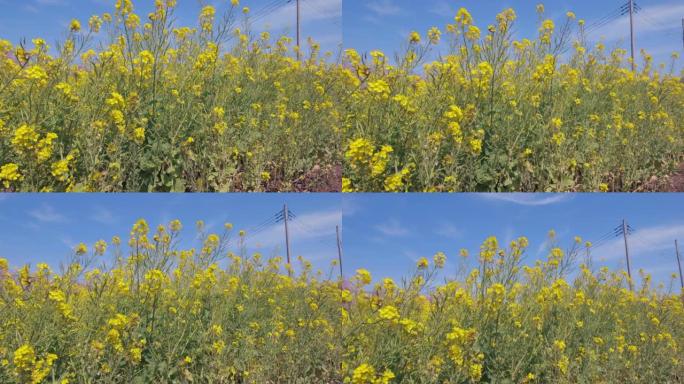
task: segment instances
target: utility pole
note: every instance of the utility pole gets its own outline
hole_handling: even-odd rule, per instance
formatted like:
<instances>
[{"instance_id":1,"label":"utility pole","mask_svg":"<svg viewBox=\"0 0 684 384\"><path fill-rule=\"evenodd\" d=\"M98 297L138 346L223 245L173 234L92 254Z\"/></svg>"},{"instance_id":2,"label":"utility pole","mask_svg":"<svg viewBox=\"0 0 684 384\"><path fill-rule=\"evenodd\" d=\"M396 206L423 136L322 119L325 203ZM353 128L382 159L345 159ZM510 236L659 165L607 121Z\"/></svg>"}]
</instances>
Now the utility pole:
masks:
<instances>
[{"instance_id":1,"label":"utility pole","mask_svg":"<svg viewBox=\"0 0 684 384\"><path fill-rule=\"evenodd\" d=\"M627 221L623 219L622 227L622 231L624 239L625 251L626 260L629 283L630 290L633 290L632 278L630 262L628 244L627 237L628 231L628 227L626 222Z\"/></svg>"},{"instance_id":2,"label":"utility pole","mask_svg":"<svg viewBox=\"0 0 684 384\"><path fill-rule=\"evenodd\" d=\"M336 226L337 243L338 255L339 262L340 276L341 280L344 280L342 262L342 253L340 235L339 226L340 225Z\"/></svg>"},{"instance_id":3,"label":"utility pole","mask_svg":"<svg viewBox=\"0 0 684 384\"><path fill-rule=\"evenodd\" d=\"M288 269L288 274L291 275L291 260L290 253L289 232L288 228L289 214L287 204L284 204L284 210L283 208L284 216L284 225L285 233L286 245L287 263L289 268Z\"/></svg>"},{"instance_id":4,"label":"utility pole","mask_svg":"<svg viewBox=\"0 0 684 384\"><path fill-rule=\"evenodd\" d=\"M297 55L299 61L301 58L301 53L300 36L301 32L300 15L300 0L296 0L296 42L298 50Z\"/></svg>"},{"instance_id":5,"label":"utility pole","mask_svg":"<svg viewBox=\"0 0 684 384\"><path fill-rule=\"evenodd\" d=\"M632 71L635 71L636 68L635 63L635 50L634 27L634 0L629 0L629 5L630 27L630 33L631 51Z\"/></svg>"},{"instance_id":6,"label":"utility pole","mask_svg":"<svg viewBox=\"0 0 684 384\"><path fill-rule=\"evenodd\" d=\"M682 18L682 36L683 50L684 48L684 18Z\"/></svg>"},{"instance_id":7,"label":"utility pole","mask_svg":"<svg viewBox=\"0 0 684 384\"><path fill-rule=\"evenodd\" d=\"M678 264L679 272L680 283L682 291L684 291L684 278L682 275L682 268L679 250L678 246L678 242L679 241L675 240L675 248L677 260Z\"/></svg>"}]
</instances>

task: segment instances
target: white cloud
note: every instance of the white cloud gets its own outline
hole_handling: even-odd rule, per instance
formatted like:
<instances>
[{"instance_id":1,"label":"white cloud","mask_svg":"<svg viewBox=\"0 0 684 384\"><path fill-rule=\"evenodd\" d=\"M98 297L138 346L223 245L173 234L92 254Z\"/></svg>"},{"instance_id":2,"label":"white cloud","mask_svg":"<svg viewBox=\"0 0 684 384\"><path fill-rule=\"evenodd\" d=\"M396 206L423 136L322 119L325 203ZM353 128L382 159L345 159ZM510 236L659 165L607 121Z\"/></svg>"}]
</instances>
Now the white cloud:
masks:
<instances>
[{"instance_id":1,"label":"white cloud","mask_svg":"<svg viewBox=\"0 0 684 384\"><path fill-rule=\"evenodd\" d=\"M454 239L455 238L459 238L463 235L463 231L457 226L452 223L445 222L441 224L435 233L441 236Z\"/></svg>"},{"instance_id":2,"label":"white cloud","mask_svg":"<svg viewBox=\"0 0 684 384\"><path fill-rule=\"evenodd\" d=\"M378 16L382 16L383 17L400 14L403 10L398 6L391 0L373 0L367 2L366 5L367 8Z\"/></svg>"},{"instance_id":3,"label":"white cloud","mask_svg":"<svg viewBox=\"0 0 684 384\"><path fill-rule=\"evenodd\" d=\"M638 229L628 237L629 250L631 259L639 260L639 265L649 265L649 256L655 255L655 253L663 251L672 251L674 254L674 239L684 239L684 224L670 226L657 226ZM596 260L615 261L624 258L624 241L623 237L618 237L592 250L592 254Z\"/></svg>"},{"instance_id":4,"label":"white cloud","mask_svg":"<svg viewBox=\"0 0 684 384\"><path fill-rule=\"evenodd\" d=\"M405 226L401 225L399 221L395 219L391 219L390 221L375 226L376 230L387 236L396 237L406 236L409 232Z\"/></svg>"},{"instance_id":5,"label":"white cloud","mask_svg":"<svg viewBox=\"0 0 684 384\"><path fill-rule=\"evenodd\" d=\"M63 6L67 5L66 1L64 0L35 0L35 1L38 5L45 6Z\"/></svg>"},{"instance_id":6,"label":"white cloud","mask_svg":"<svg viewBox=\"0 0 684 384\"><path fill-rule=\"evenodd\" d=\"M30 5L25 5L24 8L27 12L34 13L39 13L40 11L38 7L28 4Z\"/></svg>"},{"instance_id":7,"label":"white cloud","mask_svg":"<svg viewBox=\"0 0 684 384\"><path fill-rule=\"evenodd\" d=\"M443 0L439 1L435 1L430 10L431 13L442 16L449 15L447 16L453 17L455 14L454 8L452 6L449 2Z\"/></svg>"},{"instance_id":8,"label":"white cloud","mask_svg":"<svg viewBox=\"0 0 684 384\"><path fill-rule=\"evenodd\" d=\"M59 239L62 244L67 248L69 249L73 249L76 247L77 243L69 236L64 236Z\"/></svg>"},{"instance_id":9,"label":"white cloud","mask_svg":"<svg viewBox=\"0 0 684 384\"><path fill-rule=\"evenodd\" d=\"M543 206L561 203L569 200L572 198L572 194L562 193L556 194L508 193L486 193L475 195L485 199L506 202L520 205L531 206Z\"/></svg>"},{"instance_id":10,"label":"white cloud","mask_svg":"<svg viewBox=\"0 0 684 384\"><path fill-rule=\"evenodd\" d=\"M319 211L300 215L294 218L288 227L291 243L298 241L313 240L335 236L335 226L341 225L342 217L341 211ZM252 245L256 244L259 248L268 247L280 246L284 244L284 228L282 223L269 226L261 232L250 237L249 231L247 234L247 243ZM330 240L330 244L335 244Z\"/></svg>"},{"instance_id":11,"label":"white cloud","mask_svg":"<svg viewBox=\"0 0 684 384\"><path fill-rule=\"evenodd\" d=\"M637 39L641 36L657 33L661 33L668 30L681 28L681 19L684 14L684 5L680 1L672 3L646 6L635 15L635 21L634 26ZM591 36L600 37L608 41L625 40L629 35L629 15L624 15L614 21L591 32Z\"/></svg>"},{"instance_id":12,"label":"white cloud","mask_svg":"<svg viewBox=\"0 0 684 384\"><path fill-rule=\"evenodd\" d=\"M61 214L55 210L51 205L44 204L40 207L30 211L29 214L30 216L39 221L45 223L53 223L62 222L66 221L66 217Z\"/></svg>"},{"instance_id":13,"label":"white cloud","mask_svg":"<svg viewBox=\"0 0 684 384\"><path fill-rule=\"evenodd\" d=\"M343 194L342 199L342 212L345 217L351 217L360 210L360 205L359 201L349 194Z\"/></svg>"},{"instance_id":14,"label":"white cloud","mask_svg":"<svg viewBox=\"0 0 684 384\"><path fill-rule=\"evenodd\" d=\"M109 210L103 207L96 207L93 212L91 219L96 222L103 224L112 224L116 219L113 213Z\"/></svg>"},{"instance_id":15,"label":"white cloud","mask_svg":"<svg viewBox=\"0 0 684 384\"><path fill-rule=\"evenodd\" d=\"M418 262L418 260L425 256L422 256L418 253L412 250L405 250L402 252L405 257L414 262Z\"/></svg>"},{"instance_id":16,"label":"white cloud","mask_svg":"<svg viewBox=\"0 0 684 384\"><path fill-rule=\"evenodd\" d=\"M338 20L341 26L342 12L342 0L308 0L300 4L300 13L303 26L316 22L325 21ZM275 11L264 17L257 20L256 24L262 26L267 26L272 29L294 28L296 17L296 3L293 1L276 9ZM253 11L259 18L258 8Z\"/></svg>"},{"instance_id":17,"label":"white cloud","mask_svg":"<svg viewBox=\"0 0 684 384\"><path fill-rule=\"evenodd\" d=\"M316 43L322 46L332 47L336 45L341 47L342 42L341 33L328 33L326 34L317 34L313 39ZM336 53L335 51L331 53Z\"/></svg>"}]
</instances>

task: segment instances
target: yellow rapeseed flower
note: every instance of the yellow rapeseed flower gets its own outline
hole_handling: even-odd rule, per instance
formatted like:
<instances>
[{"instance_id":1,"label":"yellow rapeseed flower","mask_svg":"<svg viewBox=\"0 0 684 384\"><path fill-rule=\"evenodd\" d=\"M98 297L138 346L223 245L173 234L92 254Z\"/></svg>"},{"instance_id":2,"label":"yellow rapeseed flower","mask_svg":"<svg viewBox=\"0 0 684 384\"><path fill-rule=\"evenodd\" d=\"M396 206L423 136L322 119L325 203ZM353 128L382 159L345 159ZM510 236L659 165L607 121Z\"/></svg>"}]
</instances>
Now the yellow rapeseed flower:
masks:
<instances>
[{"instance_id":1,"label":"yellow rapeseed flower","mask_svg":"<svg viewBox=\"0 0 684 384\"><path fill-rule=\"evenodd\" d=\"M356 275L355 277L357 281L364 285L367 285L371 283L372 279L371 275L369 271L365 269L357 269L356 271Z\"/></svg>"},{"instance_id":2,"label":"yellow rapeseed flower","mask_svg":"<svg viewBox=\"0 0 684 384\"><path fill-rule=\"evenodd\" d=\"M81 24L79 20L73 19L70 24L70 31L73 32L79 32L81 29Z\"/></svg>"},{"instance_id":3,"label":"yellow rapeseed flower","mask_svg":"<svg viewBox=\"0 0 684 384\"><path fill-rule=\"evenodd\" d=\"M423 257L418 260L417 265L418 269L426 269L429 265L427 258Z\"/></svg>"},{"instance_id":4,"label":"yellow rapeseed flower","mask_svg":"<svg viewBox=\"0 0 684 384\"><path fill-rule=\"evenodd\" d=\"M14 163L10 163L0 166L0 181L5 188L9 188L10 184L13 182L22 180L23 177L19 170L19 166Z\"/></svg>"},{"instance_id":5,"label":"yellow rapeseed flower","mask_svg":"<svg viewBox=\"0 0 684 384\"><path fill-rule=\"evenodd\" d=\"M420 43L421 39L421 37L419 33L415 31L412 31L409 36L409 42L415 44Z\"/></svg>"}]
</instances>

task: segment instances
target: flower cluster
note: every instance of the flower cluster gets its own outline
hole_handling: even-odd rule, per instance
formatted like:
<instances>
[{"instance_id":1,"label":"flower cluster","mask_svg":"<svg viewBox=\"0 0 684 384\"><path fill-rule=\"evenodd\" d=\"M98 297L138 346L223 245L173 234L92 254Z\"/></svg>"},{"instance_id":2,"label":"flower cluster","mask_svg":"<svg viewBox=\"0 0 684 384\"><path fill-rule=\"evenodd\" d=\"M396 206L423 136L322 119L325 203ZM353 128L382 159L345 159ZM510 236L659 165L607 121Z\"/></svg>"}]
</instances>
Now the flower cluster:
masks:
<instances>
[{"instance_id":1,"label":"flower cluster","mask_svg":"<svg viewBox=\"0 0 684 384\"><path fill-rule=\"evenodd\" d=\"M628 191L659 190L667 187L668 179L684 159L684 86L679 76L666 66L654 67L651 57L645 53L634 71L622 48L607 53L604 44L590 45L584 22L568 11L565 20L553 21L544 17L544 6L536 8L540 16L539 36L535 39L514 36L516 12L509 8L496 16L496 23L479 29L468 10L461 9L446 29L431 28L426 40L417 32L410 33L406 50L394 64L384 59L385 53L370 51L371 60L351 49L345 51L348 77L355 79L356 87L350 97L344 100L347 120L343 134L345 191ZM359 166L360 158L351 156L360 142L393 149L383 172L369 172L367 167ZM441 39L449 40L435 61L423 63L421 58L433 56Z\"/></svg>"},{"instance_id":2,"label":"flower cluster","mask_svg":"<svg viewBox=\"0 0 684 384\"><path fill-rule=\"evenodd\" d=\"M464 249L455 261L442 252L417 261L414 272L400 283L388 278L375 280L368 270L360 269L347 281L327 279L302 258L298 267L285 265L280 255L265 259L259 254L232 253L229 244L244 250L245 233L226 223L222 234L205 233L203 222L198 222L199 248L179 249L182 222L175 220L154 230L142 219L133 226L126 249L119 238L76 246L73 256L57 274L46 264L12 270L7 260L0 257L0 383L64 383L136 381L139 376L153 382L214 382L237 383L308 382L363 384L512 382L519 383L624 382L679 382L684 368L684 297L650 286L650 277L644 274L641 286L632 291L625 272L591 271L592 247L577 237L568 249L561 249L554 233L550 233L548 257L530 264L524 262L528 241L524 236L504 245L495 238L487 238L474 261ZM440 284L435 282L443 269L454 265L460 274ZM585 258L576 274L571 267L580 255Z\"/></svg>"},{"instance_id":3,"label":"flower cluster","mask_svg":"<svg viewBox=\"0 0 684 384\"><path fill-rule=\"evenodd\" d=\"M268 34L253 37L241 24L238 0L223 3L217 7L209 5L199 10L198 27L176 26L175 0L156 0L154 12L144 17L137 14L132 0L117 0L114 12L93 16L86 25L74 19L69 25L69 32L57 51L50 48L44 39L34 39L31 44L15 45L0 39L0 191L246 191L316 189L327 186L304 185L310 173L338 174L342 163L339 134L343 124L338 101L346 95L352 80L313 41L297 55L289 36L273 38ZM339 190L339 177L328 189Z\"/></svg>"}]
</instances>

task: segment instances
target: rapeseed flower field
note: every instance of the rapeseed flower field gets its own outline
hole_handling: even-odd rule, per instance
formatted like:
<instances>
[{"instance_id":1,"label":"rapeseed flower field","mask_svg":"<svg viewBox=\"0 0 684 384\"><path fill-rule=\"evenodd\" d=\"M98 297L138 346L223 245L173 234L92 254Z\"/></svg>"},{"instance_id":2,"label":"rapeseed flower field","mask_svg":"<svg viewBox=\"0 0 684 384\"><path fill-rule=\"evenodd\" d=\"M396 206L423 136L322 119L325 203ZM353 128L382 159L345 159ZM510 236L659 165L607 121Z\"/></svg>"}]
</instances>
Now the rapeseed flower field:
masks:
<instances>
[{"instance_id":1,"label":"rapeseed flower field","mask_svg":"<svg viewBox=\"0 0 684 384\"><path fill-rule=\"evenodd\" d=\"M65 42L54 48L41 38L16 45L0 39L0 189L11 191L294 191L299 190L392 191L643 191L663 189L684 156L684 88L680 76L664 65L656 67L647 52L632 66L623 50L608 51L602 43L591 44L581 21L571 12L560 26L545 18L543 6L539 5L539 36L535 39L513 39L516 15L512 8L503 12L484 30L476 26L469 12L463 8L446 28L410 33L405 53L392 62L379 50L366 57L349 48L340 65L310 40L307 56L285 36L273 39L267 31L256 36L249 28L249 9L235 2L201 8L197 27L174 26L174 0L156 1L156 10L143 20L130 0L120 0L111 14L93 16L86 25L73 19ZM425 62L438 45L448 53L433 62Z\"/></svg>"},{"instance_id":2,"label":"rapeseed flower field","mask_svg":"<svg viewBox=\"0 0 684 384\"><path fill-rule=\"evenodd\" d=\"M199 248L179 248L182 223L175 220L154 230L142 219L133 226L126 245L120 237L76 246L71 257L57 273L47 265L11 267L6 259L0 259L0 382L9 383L219 382L224 383L341 383L364 384L393 383L680 383L684 378L684 296L664 287L653 287L648 275L643 274L638 285L623 273L592 266L591 246L578 238L566 249L561 249L551 233L547 259L525 263L528 240L522 237L503 245L494 237L485 240L476 256L464 249L452 257L461 265L456 278L438 282L451 257L441 252L417 262L414 273L400 283L387 278L375 281L368 270L359 269L347 282L316 271L302 258L296 267L284 264L281 257L245 254L245 233L226 223L222 234L207 233L199 221Z\"/></svg>"},{"instance_id":3,"label":"rapeseed flower field","mask_svg":"<svg viewBox=\"0 0 684 384\"><path fill-rule=\"evenodd\" d=\"M256 34L250 30L249 9L235 0L201 8L196 27L179 26L175 22L176 0L156 0L154 13L137 15L132 0L117 0L113 12L94 16L86 22L72 20L67 38L56 47L50 47L46 40L38 38L14 45L6 40L0 40L0 190L15 191L246 191L320 189L339 190L341 169L341 117L338 102L348 81L340 66L313 41L300 51L287 36L273 37L267 32Z\"/></svg>"},{"instance_id":4,"label":"rapeseed flower field","mask_svg":"<svg viewBox=\"0 0 684 384\"><path fill-rule=\"evenodd\" d=\"M539 26L537 38L518 38L515 33L516 12L512 9L505 10L488 26L479 28L466 8L461 10L443 30L435 27L423 34L415 31L409 35L405 51L393 60L377 49L364 56L352 49L346 51L346 67L353 72L357 90L345 101L344 162L344 191L435 191L439 192L478 191L649 191L663 189L667 179L684 159L684 86L681 75L672 71L679 54L673 52L672 65L656 65L646 51L632 63L623 49L608 50L605 44L592 42L585 29L585 22L569 11L561 23L547 18L543 5L538 5ZM430 63L426 61L438 48L441 56Z\"/></svg>"}]
</instances>

